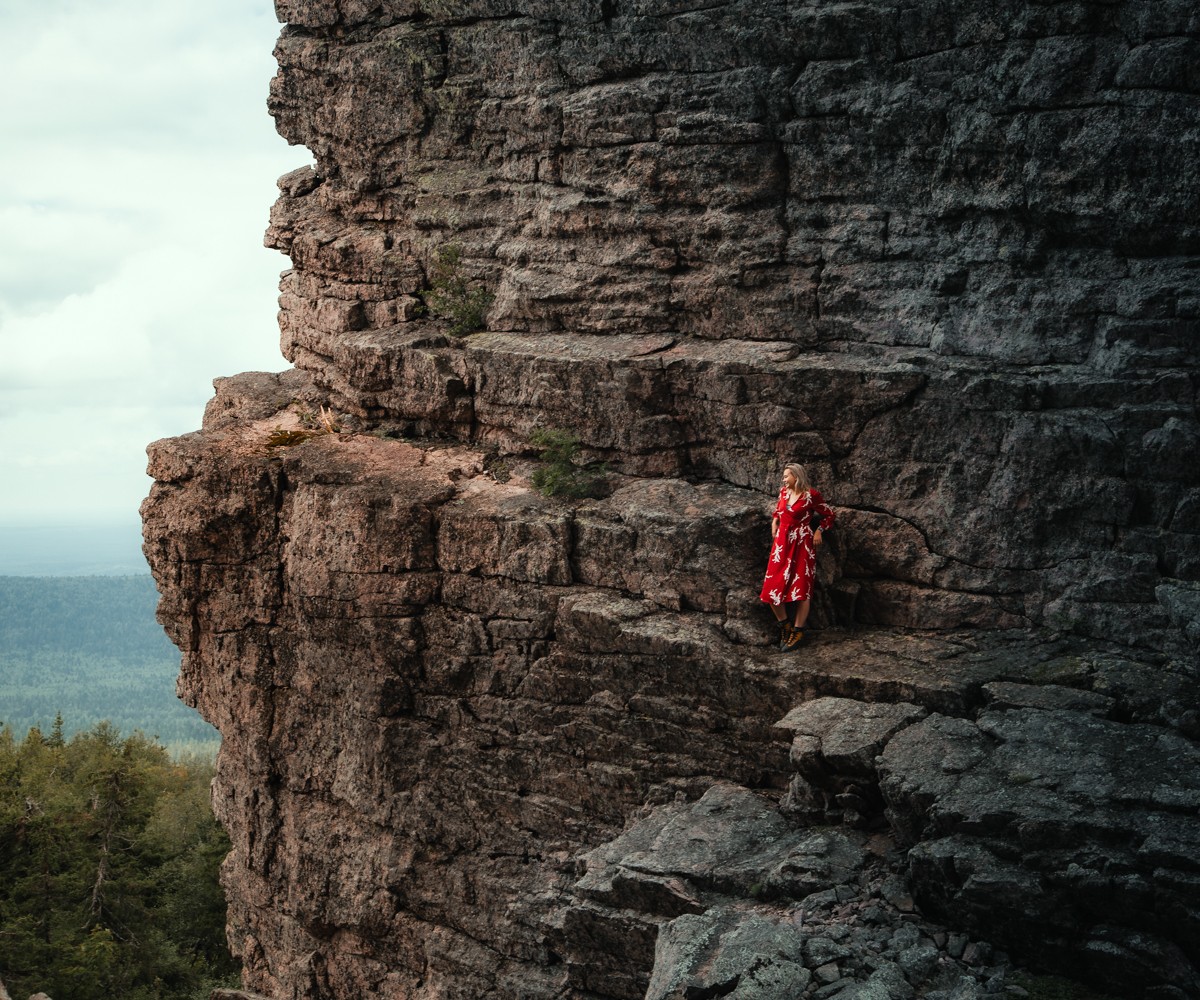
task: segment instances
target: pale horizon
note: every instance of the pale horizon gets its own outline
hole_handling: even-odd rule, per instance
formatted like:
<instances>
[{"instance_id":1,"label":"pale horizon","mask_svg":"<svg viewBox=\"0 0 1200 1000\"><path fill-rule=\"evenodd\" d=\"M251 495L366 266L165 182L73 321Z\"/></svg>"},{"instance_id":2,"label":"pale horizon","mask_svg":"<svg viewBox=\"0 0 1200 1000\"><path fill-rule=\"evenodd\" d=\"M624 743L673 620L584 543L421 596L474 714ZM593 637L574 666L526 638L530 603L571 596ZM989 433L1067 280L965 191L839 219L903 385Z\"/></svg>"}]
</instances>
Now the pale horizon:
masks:
<instances>
[{"instance_id":1,"label":"pale horizon","mask_svg":"<svg viewBox=\"0 0 1200 1000\"><path fill-rule=\"evenodd\" d=\"M118 522L0 525L0 577L63 576L114 576L147 575L151 572L141 552L141 534L138 518Z\"/></svg>"}]
</instances>

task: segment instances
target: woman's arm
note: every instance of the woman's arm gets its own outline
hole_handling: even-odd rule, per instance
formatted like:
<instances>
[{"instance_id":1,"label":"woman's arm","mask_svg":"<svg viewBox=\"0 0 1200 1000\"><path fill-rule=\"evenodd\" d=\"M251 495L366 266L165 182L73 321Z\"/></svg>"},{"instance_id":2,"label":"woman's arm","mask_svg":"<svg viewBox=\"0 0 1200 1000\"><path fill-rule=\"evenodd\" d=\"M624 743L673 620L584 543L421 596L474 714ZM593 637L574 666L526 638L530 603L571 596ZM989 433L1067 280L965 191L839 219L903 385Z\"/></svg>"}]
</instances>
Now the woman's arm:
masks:
<instances>
[{"instance_id":1,"label":"woman's arm","mask_svg":"<svg viewBox=\"0 0 1200 1000\"><path fill-rule=\"evenodd\" d=\"M810 491L811 505L811 515L820 517L820 522L814 534L814 541L816 541L816 535L832 527L836 519L835 513L825 502L819 491L815 489Z\"/></svg>"}]
</instances>

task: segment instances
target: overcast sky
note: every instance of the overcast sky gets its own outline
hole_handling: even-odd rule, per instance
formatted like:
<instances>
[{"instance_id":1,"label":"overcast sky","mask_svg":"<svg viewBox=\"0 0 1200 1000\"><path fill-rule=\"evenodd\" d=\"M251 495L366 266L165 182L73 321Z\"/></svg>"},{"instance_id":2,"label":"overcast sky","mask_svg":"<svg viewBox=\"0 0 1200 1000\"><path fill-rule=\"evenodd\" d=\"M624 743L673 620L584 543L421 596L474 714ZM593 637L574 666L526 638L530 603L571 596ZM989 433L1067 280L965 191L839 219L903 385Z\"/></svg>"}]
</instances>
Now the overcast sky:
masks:
<instances>
[{"instance_id":1,"label":"overcast sky","mask_svg":"<svg viewBox=\"0 0 1200 1000\"><path fill-rule=\"evenodd\" d=\"M147 490L145 447L150 440L198 429L213 377L249 370L282 370L275 314L278 276L289 261L261 246L278 175L312 161L306 149L286 146L265 109L278 26L270 0L37 0L0 0L0 407L0 525L132 522Z\"/></svg>"}]
</instances>

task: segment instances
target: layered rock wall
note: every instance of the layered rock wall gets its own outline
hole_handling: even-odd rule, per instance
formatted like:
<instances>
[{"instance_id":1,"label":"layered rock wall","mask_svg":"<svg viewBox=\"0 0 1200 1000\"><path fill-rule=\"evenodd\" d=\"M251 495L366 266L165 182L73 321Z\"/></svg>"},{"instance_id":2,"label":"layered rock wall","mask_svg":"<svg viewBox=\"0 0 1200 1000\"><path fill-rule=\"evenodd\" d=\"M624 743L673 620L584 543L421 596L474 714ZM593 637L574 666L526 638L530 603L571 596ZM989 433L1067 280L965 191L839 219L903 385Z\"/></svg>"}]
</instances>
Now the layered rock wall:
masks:
<instances>
[{"instance_id":1,"label":"layered rock wall","mask_svg":"<svg viewBox=\"0 0 1200 1000\"><path fill-rule=\"evenodd\" d=\"M213 802L234 843L224 871L232 940L252 988L274 998L638 998L662 980L682 988L700 973L687 964L710 924L672 924L682 913L706 914L724 936L822 911L829 899L870 903L882 877L912 871L914 896L937 918L1053 971L1097 971L1133 996L1172 998L1198 986L1197 735L1195 664L1021 632L930 635L869 629L824 634L793 657L775 651L765 613L740 586L759 563L762 516L755 497L730 486L631 477L605 498L567 505L487 473L482 451L345 434L322 434L292 447L267 448L267 437L309 387L293 373L225 381L203 432L153 446L154 491L144 507L149 555L163 593L159 616L183 654L180 690L224 735ZM731 781L782 803L727 817L741 832L655 837L664 869L631 855L603 886L585 875L593 860L625 858L631 838L587 856L655 803L679 810L717 784ZM886 822L903 851L859 876L861 844L826 872L826 832L809 836L791 823L877 828ZM847 987L880 971L861 940L839 953ZM786 973L793 984L829 962L809 957ZM796 924L792 950L825 954L805 936ZM918 963L911 982L932 989L933 969Z\"/></svg>"},{"instance_id":2,"label":"layered rock wall","mask_svg":"<svg viewBox=\"0 0 1200 1000\"><path fill-rule=\"evenodd\" d=\"M200 432L152 446L145 547L163 596L159 617L184 654L180 690L224 734L214 801L235 845L225 868L232 939L250 987L276 998L513 998L732 995L749 968L716 983L701 937L779 944L778 982L815 993L820 971L934 990L925 940L896 937L894 969L783 934L808 912L876 891L879 864L908 873L926 910L1035 964L1086 974L1091 955L1132 994L1166 998L1197 988L1194 751L1200 606L1200 431L1196 411L1200 275L1200 20L1189 2L890 3L483 0L278 0L283 29L270 107L284 136L313 150L317 165L283 177L267 240L292 257L281 287L282 345L295 370L221 380ZM771 648L771 614L756 600L779 467L800 459L840 514L821 559L814 621L837 628L788 660ZM670 843L636 858L645 830L679 829L691 801L727 783L719 801L746 805L784 853L717 879L715 855L681 860ZM534 430L565 428L609 471L597 497L548 500L531 488ZM430 311L435 260L455 248L462 280L493 295L483 331L462 337ZM890 829L896 849L863 875L860 835L794 833L812 823ZM1142 748L1116 783L1085 789L1070 774L1115 774L1122 745ZM838 717L870 731L849 753L832 753ZM807 881L795 873L824 850L849 860ZM1026 922L1018 912L1024 891L1046 900Z\"/></svg>"},{"instance_id":3,"label":"layered rock wall","mask_svg":"<svg viewBox=\"0 0 1200 1000\"><path fill-rule=\"evenodd\" d=\"M353 412L518 450L538 424L573 428L591 454L635 474L702 476L769 491L782 461L803 460L835 503L856 510L841 575L855 580L843 618L894 624L1070 622L1099 635L1127 632L1132 605L1140 632L1170 630L1189 618L1200 561L1196 402L1200 185L1197 16L1190 3L628 3L285 3L271 107L283 135L313 150L317 166L284 178L268 239L294 261L282 285L283 349ZM415 322L437 251L459 247L464 275L495 293L484 336L451 341Z\"/></svg>"}]
</instances>

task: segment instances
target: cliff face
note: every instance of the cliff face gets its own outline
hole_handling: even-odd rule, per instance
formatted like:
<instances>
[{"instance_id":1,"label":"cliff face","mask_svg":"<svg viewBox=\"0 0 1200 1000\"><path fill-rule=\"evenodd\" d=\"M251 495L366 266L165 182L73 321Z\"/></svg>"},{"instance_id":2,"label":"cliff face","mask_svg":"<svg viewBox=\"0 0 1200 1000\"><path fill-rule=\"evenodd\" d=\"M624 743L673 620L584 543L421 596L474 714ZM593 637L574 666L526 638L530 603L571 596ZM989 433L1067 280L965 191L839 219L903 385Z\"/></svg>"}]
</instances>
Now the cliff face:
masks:
<instances>
[{"instance_id":1,"label":"cliff face","mask_svg":"<svg viewBox=\"0 0 1200 1000\"><path fill-rule=\"evenodd\" d=\"M1200 21L1191 3L758 3L277 0L284 27L270 106L283 135L312 149L317 166L283 177L267 240L292 257L281 294L283 347L295 371L220 380L200 433L152 445L145 547L163 595L159 618L184 652L180 690L224 735L214 800L235 844L226 868L233 939L252 987L279 997L729 996L751 972L704 985L716 959L694 943L777 931L785 910L825 891L870 897L880 884L862 841L795 842L769 830L813 823L889 829L926 913L1037 962L1151 989L1196 989L1196 646L1200 641L1200 477L1196 371L1200 302ZM836 628L792 658L770 648L771 618L756 598L779 467L801 460L841 515L821 560L815 620ZM566 428L610 470L601 496L575 503L543 498L528 486L535 428ZM493 293L483 332L458 337L425 309L436 258L456 249L458 279ZM710 813L754 811L729 782L783 801L759 832L785 852L718 878L745 841L705 828ZM783 996L815 986L822 950L779 948ZM322 405L339 412L342 431L269 447L272 429L311 427ZM710 844L711 855L678 858L662 832ZM903 971L910 988L933 988L918 963Z\"/></svg>"},{"instance_id":2,"label":"cliff face","mask_svg":"<svg viewBox=\"0 0 1200 1000\"><path fill-rule=\"evenodd\" d=\"M933 5L786 3L518 4L480 1L458 5L287 3L271 106L283 135L315 152L317 170L285 178L268 239L293 257L282 295L283 350L350 410L472 440L518 446L537 423L574 428L588 449L635 474L703 476L768 490L782 461L802 459L837 503L853 509L858 544L841 570L846 618L892 624L1071 622L1103 635L1124 633L1134 604L1138 631L1166 628L1181 598L1167 579L1194 581L1200 571L1196 399L1198 138L1196 13L1190 3L942 3ZM486 336L452 344L403 324L441 246L461 248L464 274L495 291Z\"/></svg>"}]
</instances>

